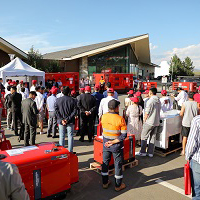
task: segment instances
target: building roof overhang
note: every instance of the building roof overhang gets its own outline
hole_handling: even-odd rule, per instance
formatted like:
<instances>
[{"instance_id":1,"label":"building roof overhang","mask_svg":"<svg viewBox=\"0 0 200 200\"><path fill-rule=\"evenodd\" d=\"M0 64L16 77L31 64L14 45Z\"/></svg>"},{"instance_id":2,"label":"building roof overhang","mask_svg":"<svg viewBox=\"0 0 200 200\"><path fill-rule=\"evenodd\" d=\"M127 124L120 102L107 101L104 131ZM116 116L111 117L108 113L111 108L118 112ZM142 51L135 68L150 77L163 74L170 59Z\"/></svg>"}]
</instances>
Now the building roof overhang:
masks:
<instances>
[{"instance_id":1,"label":"building roof overhang","mask_svg":"<svg viewBox=\"0 0 200 200\"><path fill-rule=\"evenodd\" d=\"M45 54L43 56L44 59L65 60L72 60L80 58L87 56L88 57L114 49L125 45L130 44L139 62L150 63L151 63L150 57L149 40L149 34L145 34L143 35L115 40L101 43L80 47L51 53Z\"/></svg>"},{"instance_id":2,"label":"building roof overhang","mask_svg":"<svg viewBox=\"0 0 200 200\"><path fill-rule=\"evenodd\" d=\"M25 59L27 59L27 54L15 46L10 43L4 39L0 37L0 49L7 53L8 54L15 54L15 57L19 57Z\"/></svg>"}]
</instances>

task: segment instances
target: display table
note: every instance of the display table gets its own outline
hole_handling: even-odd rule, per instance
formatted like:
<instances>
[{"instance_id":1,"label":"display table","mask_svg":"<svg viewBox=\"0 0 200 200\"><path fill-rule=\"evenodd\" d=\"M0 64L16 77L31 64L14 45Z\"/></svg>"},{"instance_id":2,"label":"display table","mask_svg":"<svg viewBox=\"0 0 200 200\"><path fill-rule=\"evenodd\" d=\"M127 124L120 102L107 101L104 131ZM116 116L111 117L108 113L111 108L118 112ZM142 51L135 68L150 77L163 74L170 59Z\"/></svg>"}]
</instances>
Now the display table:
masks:
<instances>
[{"instance_id":1,"label":"display table","mask_svg":"<svg viewBox=\"0 0 200 200\"><path fill-rule=\"evenodd\" d=\"M164 149L168 149L169 145L169 137L172 136L179 134L179 143L183 142L182 141L182 138L180 132L181 134L182 119L179 114L181 112L178 110L172 110L164 113L161 113L161 121L156 138L155 146Z\"/></svg>"}]
</instances>

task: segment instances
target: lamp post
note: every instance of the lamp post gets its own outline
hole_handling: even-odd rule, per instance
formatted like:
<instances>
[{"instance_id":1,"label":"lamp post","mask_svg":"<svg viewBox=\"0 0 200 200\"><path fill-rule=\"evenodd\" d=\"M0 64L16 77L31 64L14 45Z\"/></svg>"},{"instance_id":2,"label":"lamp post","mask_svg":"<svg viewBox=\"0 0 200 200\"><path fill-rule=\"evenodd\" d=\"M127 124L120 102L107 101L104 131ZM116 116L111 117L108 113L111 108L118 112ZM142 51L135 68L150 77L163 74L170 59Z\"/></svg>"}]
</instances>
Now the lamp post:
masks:
<instances>
[{"instance_id":1,"label":"lamp post","mask_svg":"<svg viewBox=\"0 0 200 200\"><path fill-rule=\"evenodd\" d=\"M173 64L172 66L172 73L171 78L171 82L173 82Z\"/></svg>"}]
</instances>

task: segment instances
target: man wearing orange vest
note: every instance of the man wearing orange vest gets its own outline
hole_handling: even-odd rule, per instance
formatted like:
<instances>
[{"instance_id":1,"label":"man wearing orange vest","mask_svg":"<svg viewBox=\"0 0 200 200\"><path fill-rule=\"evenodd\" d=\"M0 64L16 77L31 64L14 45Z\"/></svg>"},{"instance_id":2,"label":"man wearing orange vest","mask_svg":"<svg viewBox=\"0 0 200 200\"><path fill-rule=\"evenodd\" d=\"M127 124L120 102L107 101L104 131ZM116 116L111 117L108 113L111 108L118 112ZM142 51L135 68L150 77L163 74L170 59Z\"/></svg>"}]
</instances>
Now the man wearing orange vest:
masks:
<instances>
[{"instance_id":1,"label":"man wearing orange vest","mask_svg":"<svg viewBox=\"0 0 200 200\"><path fill-rule=\"evenodd\" d=\"M118 191L122 190L126 187L124 183L122 183L123 175L122 175L123 153L123 141L127 136L127 129L125 121L123 117L119 116L119 106L120 102L114 99L110 100L108 104L109 112L104 114L101 119L101 121L103 129L103 158L102 171L103 189L107 189L110 183L109 179L108 181L109 176L108 171L109 163L111 159L111 155L113 155L115 168L115 190Z\"/></svg>"}]
</instances>

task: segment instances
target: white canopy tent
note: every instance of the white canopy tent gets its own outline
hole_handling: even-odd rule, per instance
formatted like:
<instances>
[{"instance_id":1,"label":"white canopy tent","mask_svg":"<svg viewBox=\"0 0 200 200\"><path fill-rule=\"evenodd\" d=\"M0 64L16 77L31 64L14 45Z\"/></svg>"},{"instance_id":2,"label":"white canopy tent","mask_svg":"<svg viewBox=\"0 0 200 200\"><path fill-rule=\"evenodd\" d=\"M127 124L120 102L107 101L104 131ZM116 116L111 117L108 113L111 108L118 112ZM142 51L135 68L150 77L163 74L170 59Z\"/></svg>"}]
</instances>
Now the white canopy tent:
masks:
<instances>
[{"instance_id":1,"label":"white canopy tent","mask_svg":"<svg viewBox=\"0 0 200 200\"><path fill-rule=\"evenodd\" d=\"M168 76L169 74L170 65L169 65L167 61L162 61L160 65L159 66L161 67L155 67L155 71L154 78L157 78L159 76Z\"/></svg>"},{"instance_id":2,"label":"white canopy tent","mask_svg":"<svg viewBox=\"0 0 200 200\"><path fill-rule=\"evenodd\" d=\"M42 81L44 85L45 81L45 72L39 70L32 67L26 63L21 60L20 58L16 57L16 58L6 65L4 67L0 68L0 76L3 80L3 83L5 83L6 77L26 77L27 80L27 77L35 77L39 83L39 81ZM30 82L30 79L29 80Z\"/></svg>"}]
</instances>

